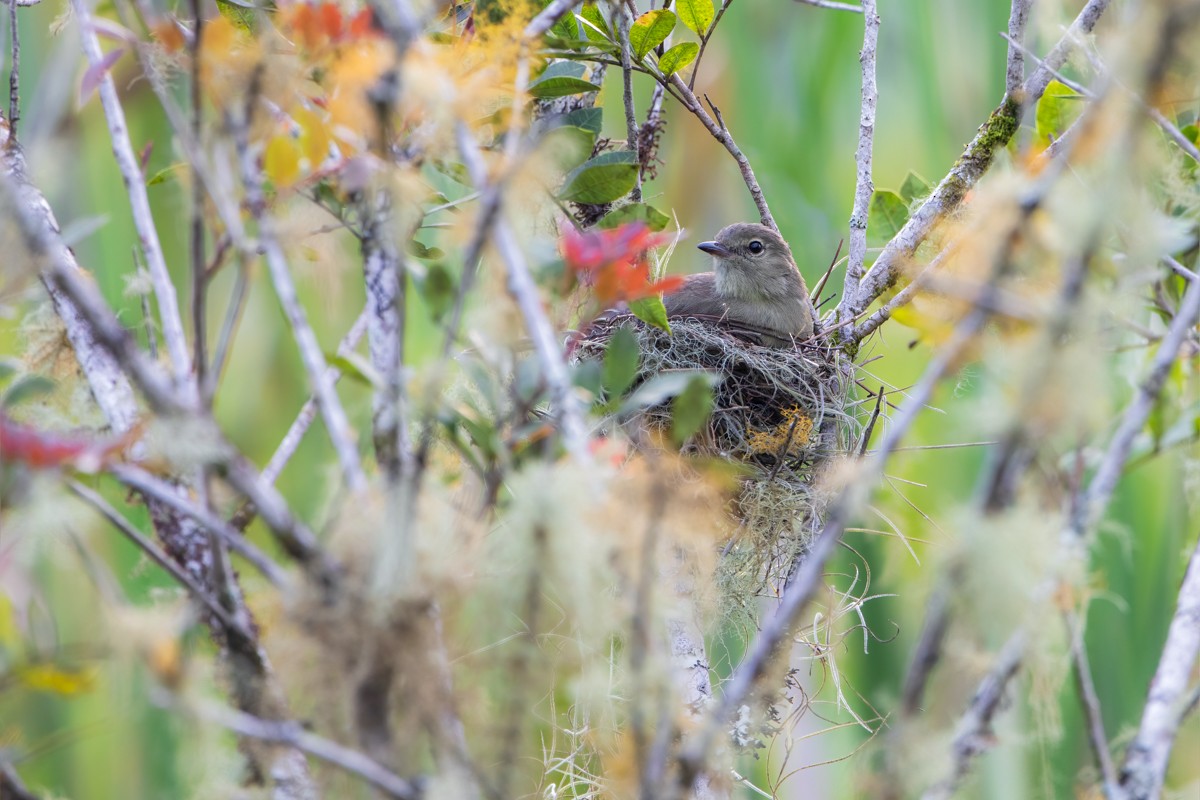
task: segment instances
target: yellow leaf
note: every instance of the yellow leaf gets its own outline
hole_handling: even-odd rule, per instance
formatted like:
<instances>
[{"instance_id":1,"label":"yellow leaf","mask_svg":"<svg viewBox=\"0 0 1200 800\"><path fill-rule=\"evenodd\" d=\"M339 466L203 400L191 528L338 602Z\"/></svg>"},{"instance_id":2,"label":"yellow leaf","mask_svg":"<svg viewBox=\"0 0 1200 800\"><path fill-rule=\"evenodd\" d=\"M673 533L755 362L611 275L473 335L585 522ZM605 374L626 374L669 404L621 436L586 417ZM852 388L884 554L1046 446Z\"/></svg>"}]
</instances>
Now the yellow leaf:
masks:
<instances>
[{"instance_id":1,"label":"yellow leaf","mask_svg":"<svg viewBox=\"0 0 1200 800\"><path fill-rule=\"evenodd\" d=\"M300 161L303 154L299 143L296 138L287 133L283 133L273 137L268 143L264 155L264 172L277 189L292 185L301 174Z\"/></svg>"},{"instance_id":2,"label":"yellow leaf","mask_svg":"<svg viewBox=\"0 0 1200 800\"><path fill-rule=\"evenodd\" d=\"M292 113L293 118L301 129L300 142L303 152L308 161L309 170L316 170L329 156L331 141L331 137L328 124L322 117L312 110L301 106Z\"/></svg>"},{"instance_id":3,"label":"yellow leaf","mask_svg":"<svg viewBox=\"0 0 1200 800\"><path fill-rule=\"evenodd\" d=\"M69 696L91 691L95 683L95 670L91 668L79 669L64 668L51 664L36 664L18 670L17 677L21 684L32 689L65 696Z\"/></svg>"}]
</instances>

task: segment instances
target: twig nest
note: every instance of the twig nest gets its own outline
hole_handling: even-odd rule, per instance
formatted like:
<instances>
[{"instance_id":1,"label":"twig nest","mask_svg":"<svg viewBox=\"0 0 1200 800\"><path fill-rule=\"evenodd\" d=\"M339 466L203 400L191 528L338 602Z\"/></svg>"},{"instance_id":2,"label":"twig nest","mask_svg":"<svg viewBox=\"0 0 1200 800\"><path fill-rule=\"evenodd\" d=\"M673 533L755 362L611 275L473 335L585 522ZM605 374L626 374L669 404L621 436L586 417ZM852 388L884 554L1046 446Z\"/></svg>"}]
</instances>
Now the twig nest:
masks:
<instances>
[{"instance_id":1,"label":"twig nest","mask_svg":"<svg viewBox=\"0 0 1200 800\"><path fill-rule=\"evenodd\" d=\"M760 335L753 329L730 323L689 318L672 321L670 334L628 315L597 320L576 345L575 356L581 360L603 358L611 337L622 326L633 330L641 352L635 387L659 374L681 371L704 371L714 376L714 409L704 430L690 439L684 449L701 454L719 456L753 465L760 472L789 480L808 475L813 467L845 448L843 434L856 424L845 408L849 377L840 351L818 342L801 342L790 348L759 345ZM636 413L637 421L652 427L670 427L670 404L660 404Z\"/></svg>"},{"instance_id":2,"label":"twig nest","mask_svg":"<svg viewBox=\"0 0 1200 800\"><path fill-rule=\"evenodd\" d=\"M851 448L860 427L847 402L854 374L845 354L817 340L782 348L761 345L759 334L745 326L690 318L672 321L670 334L627 315L597 320L576 342L573 353L577 360L602 359L615 332L624 325L632 329L641 351L635 387L667 372L702 370L714 375L714 407L706 426L685 444L684 451L732 460L748 466L730 510L738 523L726 545L717 575L728 614L752 620L753 597L784 580L819 528L824 499L815 486L822 465ZM669 401L628 413L621 423L669 430L672 422Z\"/></svg>"}]
</instances>

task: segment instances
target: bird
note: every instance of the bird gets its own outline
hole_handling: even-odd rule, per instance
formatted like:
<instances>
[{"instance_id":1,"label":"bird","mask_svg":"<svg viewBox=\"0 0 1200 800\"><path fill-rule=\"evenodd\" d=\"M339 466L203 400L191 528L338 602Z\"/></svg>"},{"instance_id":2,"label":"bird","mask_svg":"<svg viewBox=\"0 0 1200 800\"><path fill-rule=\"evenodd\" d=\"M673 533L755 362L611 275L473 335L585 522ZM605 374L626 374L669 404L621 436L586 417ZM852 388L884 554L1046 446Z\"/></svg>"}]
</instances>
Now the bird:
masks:
<instances>
[{"instance_id":1,"label":"bird","mask_svg":"<svg viewBox=\"0 0 1200 800\"><path fill-rule=\"evenodd\" d=\"M696 247L713 257L714 271L689 275L681 287L662 296L668 318L712 318L749 327L760 333L763 344L774 347L789 347L812 336L814 328L812 306L807 287L793 259L788 243L773 229L757 223L735 223L720 230L714 240L701 242Z\"/></svg>"}]
</instances>

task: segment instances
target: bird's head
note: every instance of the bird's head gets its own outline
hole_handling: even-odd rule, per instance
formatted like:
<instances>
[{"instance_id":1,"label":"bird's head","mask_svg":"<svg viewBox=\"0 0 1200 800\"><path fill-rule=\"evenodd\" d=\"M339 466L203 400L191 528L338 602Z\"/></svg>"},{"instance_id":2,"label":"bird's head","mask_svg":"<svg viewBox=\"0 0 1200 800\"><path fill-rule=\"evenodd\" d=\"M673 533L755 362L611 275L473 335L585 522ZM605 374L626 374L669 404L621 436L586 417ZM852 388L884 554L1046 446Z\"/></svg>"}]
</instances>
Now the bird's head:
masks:
<instances>
[{"instance_id":1,"label":"bird's head","mask_svg":"<svg viewBox=\"0 0 1200 800\"><path fill-rule=\"evenodd\" d=\"M795 294L798 285L803 284L787 243L776 231L758 223L737 223L723 228L712 241L701 242L697 248L713 256L718 289L724 296L752 299L756 297L774 297Z\"/></svg>"}]
</instances>

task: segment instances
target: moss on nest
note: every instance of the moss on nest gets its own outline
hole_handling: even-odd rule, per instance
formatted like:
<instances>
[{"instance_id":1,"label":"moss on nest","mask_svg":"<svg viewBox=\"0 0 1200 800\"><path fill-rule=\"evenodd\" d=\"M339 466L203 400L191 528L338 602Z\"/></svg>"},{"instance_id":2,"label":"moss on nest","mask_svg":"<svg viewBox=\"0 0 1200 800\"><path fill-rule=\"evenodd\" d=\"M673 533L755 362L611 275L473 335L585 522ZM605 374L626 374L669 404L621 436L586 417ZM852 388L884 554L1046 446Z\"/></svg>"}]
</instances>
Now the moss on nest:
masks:
<instances>
[{"instance_id":1,"label":"moss on nest","mask_svg":"<svg viewBox=\"0 0 1200 800\"><path fill-rule=\"evenodd\" d=\"M848 451L860 427L848 404L853 373L846 355L820 341L799 343L791 349L760 346L756 332L743 326L690 319L672 321L671 335L629 316L597 320L575 345L575 359L602 359L610 337L622 326L630 326L638 340L640 355L637 384L663 372L700 369L715 374L714 409L705 429L688 441L684 451L727 459L747 466L738 495L730 507L738 525L726 546L718 577L729 603L749 609L753 596L784 578L797 556L802 555L818 526L823 501L814 485L821 469L832 458ZM670 404L662 404L640 412L629 422L669 430Z\"/></svg>"}]
</instances>

